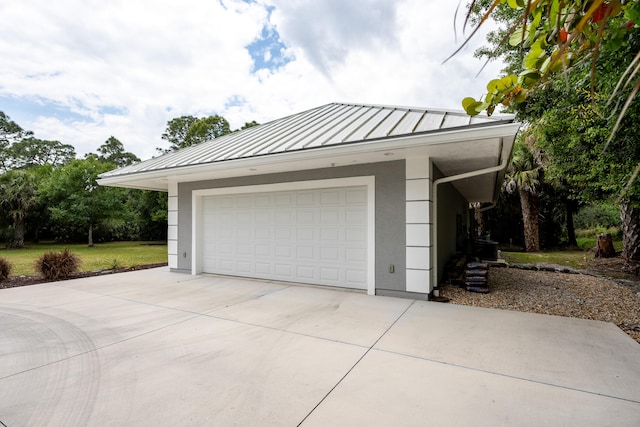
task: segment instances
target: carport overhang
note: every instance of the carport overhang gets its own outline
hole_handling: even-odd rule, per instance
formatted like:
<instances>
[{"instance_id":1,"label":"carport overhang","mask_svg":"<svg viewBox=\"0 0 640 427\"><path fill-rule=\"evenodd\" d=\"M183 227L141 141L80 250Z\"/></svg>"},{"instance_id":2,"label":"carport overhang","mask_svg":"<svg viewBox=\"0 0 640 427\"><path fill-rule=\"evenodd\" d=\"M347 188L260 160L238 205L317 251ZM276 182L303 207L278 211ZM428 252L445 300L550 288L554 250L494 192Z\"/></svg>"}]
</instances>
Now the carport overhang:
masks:
<instances>
[{"instance_id":1,"label":"carport overhang","mask_svg":"<svg viewBox=\"0 0 640 427\"><path fill-rule=\"evenodd\" d=\"M397 137L391 137L288 152L191 165L103 177L98 180L101 185L161 191L168 191L169 185L178 183L316 169L416 158L428 158L443 176L454 176L495 167L503 163L505 167L493 172L451 182L469 203L494 201L498 194L508 158L511 153L516 133L520 125L511 121L505 121L476 126L469 126Z\"/></svg>"}]
</instances>

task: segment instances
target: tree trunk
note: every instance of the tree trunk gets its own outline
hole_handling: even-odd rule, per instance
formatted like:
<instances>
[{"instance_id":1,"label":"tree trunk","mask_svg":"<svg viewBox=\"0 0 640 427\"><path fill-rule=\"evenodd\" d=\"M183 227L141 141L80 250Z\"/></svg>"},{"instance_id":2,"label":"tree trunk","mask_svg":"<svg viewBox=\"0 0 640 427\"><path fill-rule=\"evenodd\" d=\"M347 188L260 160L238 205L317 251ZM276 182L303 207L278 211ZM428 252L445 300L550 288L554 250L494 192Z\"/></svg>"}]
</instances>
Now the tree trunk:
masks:
<instances>
[{"instance_id":1,"label":"tree trunk","mask_svg":"<svg viewBox=\"0 0 640 427\"><path fill-rule=\"evenodd\" d=\"M640 261L640 208L631 206L630 202L623 202L620 206L621 224L622 228L623 246L622 257L628 262L636 262Z\"/></svg>"},{"instance_id":2,"label":"tree trunk","mask_svg":"<svg viewBox=\"0 0 640 427\"><path fill-rule=\"evenodd\" d=\"M578 246L576 237L573 217L574 209L574 204L571 200L567 200L566 205L566 221L568 240L568 245L571 246L576 247Z\"/></svg>"},{"instance_id":3,"label":"tree trunk","mask_svg":"<svg viewBox=\"0 0 640 427\"><path fill-rule=\"evenodd\" d=\"M539 235L538 210L537 195L519 187L519 193L523 218L525 249L528 252L537 252L540 250Z\"/></svg>"},{"instance_id":4,"label":"tree trunk","mask_svg":"<svg viewBox=\"0 0 640 427\"><path fill-rule=\"evenodd\" d=\"M611 234L599 234L597 238L597 248L595 258L609 258L615 256L615 251Z\"/></svg>"},{"instance_id":5,"label":"tree trunk","mask_svg":"<svg viewBox=\"0 0 640 427\"><path fill-rule=\"evenodd\" d=\"M14 222L14 235L12 245L13 248L24 248L24 243L25 225L23 220L17 219Z\"/></svg>"},{"instance_id":6,"label":"tree trunk","mask_svg":"<svg viewBox=\"0 0 640 427\"><path fill-rule=\"evenodd\" d=\"M88 232L88 245L89 247L93 247L94 246L93 237L93 228L92 224L90 224Z\"/></svg>"}]
</instances>

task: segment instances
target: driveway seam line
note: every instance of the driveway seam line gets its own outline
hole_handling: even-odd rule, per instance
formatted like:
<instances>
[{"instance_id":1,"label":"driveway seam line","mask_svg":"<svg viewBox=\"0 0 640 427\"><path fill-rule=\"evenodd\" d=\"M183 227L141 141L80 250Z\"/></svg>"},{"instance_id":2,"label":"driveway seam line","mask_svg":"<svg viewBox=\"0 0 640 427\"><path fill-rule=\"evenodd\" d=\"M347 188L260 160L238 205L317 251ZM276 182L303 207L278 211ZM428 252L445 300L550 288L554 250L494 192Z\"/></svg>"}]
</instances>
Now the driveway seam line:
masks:
<instances>
[{"instance_id":1,"label":"driveway seam line","mask_svg":"<svg viewBox=\"0 0 640 427\"><path fill-rule=\"evenodd\" d=\"M435 363L472 371L484 373L532 383L584 393L594 395L640 404L640 401L621 397L613 396L606 394L590 391L572 387L555 384L533 379L525 378L514 375L507 374L469 366L462 365L434 359L408 354L398 352L379 348L374 348L374 350L390 354L394 354Z\"/></svg>"},{"instance_id":2,"label":"driveway seam line","mask_svg":"<svg viewBox=\"0 0 640 427\"><path fill-rule=\"evenodd\" d=\"M235 323L242 325L260 328L294 335L317 339L330 342L348 345L357 347L362 348L366 348L369 346L347 342L334 339L327 338L315 335L307 334L299 332L269 326L246 322L234 319L230 319L222 317L212 315L208 314L204 314L201 316L209 317L213 319Z\"/></svg>"},{"instance_id":3,"label":"driveway seam line","mask_svg":"<svg viewBox=\"0 0 640 427\"><path fill-rule=\"evenodd\" d=\"M392 323L376 340L363 354L347 371L314 407L308 413L296 426L300 427L308 418L329 396L346 378L355 368L369 353L375 346L389 331L406 313L415 303L415 299L404 310Z\"/></svg>"}]
</instances>

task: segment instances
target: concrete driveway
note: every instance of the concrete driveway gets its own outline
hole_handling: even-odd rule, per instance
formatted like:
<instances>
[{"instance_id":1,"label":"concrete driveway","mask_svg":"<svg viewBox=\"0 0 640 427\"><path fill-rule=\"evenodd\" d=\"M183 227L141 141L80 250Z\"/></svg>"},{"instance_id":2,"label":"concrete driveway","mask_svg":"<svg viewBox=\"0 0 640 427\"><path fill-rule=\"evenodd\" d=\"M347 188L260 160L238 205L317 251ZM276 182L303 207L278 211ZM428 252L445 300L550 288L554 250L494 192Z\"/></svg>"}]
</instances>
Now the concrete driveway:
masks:
<instances>
[{"instance_id":1,"label":"concrete driveway","mask_svg":"<svg viewBox=\"0 0 640 427\"><path fill-rule=\"evenodd\" d=\"M203 426L250 425L303 426L506 425L640 426L640 345L609 323L365 295L353 292L222 277L180 275L163 268L2 290L0 294L0 426Z\"/></svg>"}]
</instances>

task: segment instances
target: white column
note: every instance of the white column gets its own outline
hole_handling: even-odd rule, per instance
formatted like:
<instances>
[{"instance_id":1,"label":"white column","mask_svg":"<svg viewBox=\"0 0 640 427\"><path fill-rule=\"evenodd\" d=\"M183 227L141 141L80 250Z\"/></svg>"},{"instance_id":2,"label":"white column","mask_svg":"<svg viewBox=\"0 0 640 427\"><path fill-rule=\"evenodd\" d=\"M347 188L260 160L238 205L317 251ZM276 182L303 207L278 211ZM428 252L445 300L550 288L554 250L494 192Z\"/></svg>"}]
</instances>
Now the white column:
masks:
<instances>
[{"instance_id":1,"label":"white column","mask_svg":"<svg viewBox=\"0 0 640 427\"><path fill-rule=\"evenodd\" d=\"M431 291L431 249L432 245L431 238L431 211L432 207L431 196L431 187L432 183L430 169L430 160L426 157L412 158L406 160L406 291L426 294Z\"/></svg>"},{"instance_id":2,"label":"white column","mask_svg":"<svg viewBox=\"0 0 640 427\"><path fill-rule=\"evenodd\" d=\"M170 269L178 269L178 187L177 183L170 183L168 190L168 233L167 237L168 249L168 265Z\"/></svg>"}]
</instances>

